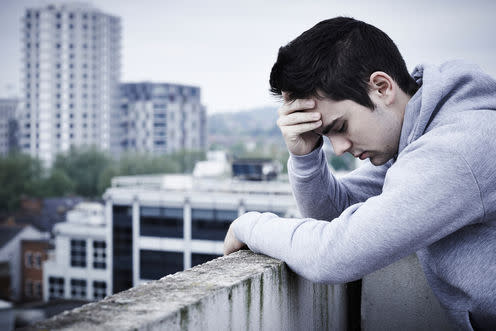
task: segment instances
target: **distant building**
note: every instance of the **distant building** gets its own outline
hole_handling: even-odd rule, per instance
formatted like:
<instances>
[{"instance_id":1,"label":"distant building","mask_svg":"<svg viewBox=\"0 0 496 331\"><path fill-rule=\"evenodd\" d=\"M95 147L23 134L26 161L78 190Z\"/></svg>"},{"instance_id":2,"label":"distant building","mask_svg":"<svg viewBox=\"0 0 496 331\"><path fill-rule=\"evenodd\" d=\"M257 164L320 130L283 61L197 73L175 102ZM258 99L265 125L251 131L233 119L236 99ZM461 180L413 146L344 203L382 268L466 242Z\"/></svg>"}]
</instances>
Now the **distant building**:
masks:
<instances>
[{"instance_id":1,"label":"distant building","mask_svg":"<svg viewBox=\"0 0 496 331\"><path fill-rule=\"evenodd\" d=\"M33 301L41 301L43 298L43 291L42 287L43 281L43 268L42 270L43 261L47 260L48 256L48 252L50 245L48 238L43 240L21 240L22 285L22 302Z\"/></svg>"},{"instance_id":2,"label":"distant building","mask_svg":"<svg viewBox=\"0 0 496 331\"><path fill-rule=\"evenodd\" d=\"M109 263L112 269L112 293L116 293L149 280L158 279L166 275L192 267L222 255L224 237L231 222L246 211L272 212L281 216L292 217L296 216L296 206L288 183L273 181L250 182L227 178L201 178L184 175L165 175L163 176L139 176L117 177L112 180L112 186L104 193L106 216L110 222L110 249L111 259Z\"/></svg>"},{"instance_id":3,"label":"distant building","mask_svg":"<svg viewBox=\"0 0 496 331\"><path fill-rule=\"evenodd\" d=\"M6 284L5 281L9 279L2 278L2 282L0 290L0 295L2 299L7 299L11 301L20 301L22 298L22 264L23 258L21 252L21 240L33 240L46 239L46 236L35 228L31 226L2 225L0 228L0 263L4 266L8 265L8 272L10 273L10 284Z\"/></svg>"},{"instance_id":4,"label":"distant building","mask_svg":"<svg viewBox=\"0 0 496 331\"><path fill-rule=\"evenodd\" d=\"M192 150L206 150L207 145L206 128L206 109L201 103L201 91L199 87L165 83L145 83L129 83L121 84L121 104L120 115L118 119L119 129L119 151L129 151L146 152L154 154L165 154L183 149Z\"/></svg>"},{"instance_id":5,"label":"distant building","mask_svg":"<svg viewBox=\"0 0 496 331\"><path fill-rule=\"evenodd\" d=\"M23 83L19 122L20 128L20 146L23 151L42 160L45 165L51 165L57 153L66 151L72 146L95 145L104 150L109 150L112 144L111 139L116 137L113 125L118 107L118 87L120 71L120 50L121 30L120 19L102 12L86 4L69 3L27 9L22 20L22 71Z\"/></svg>"},{"instance_id":6,"label":"distant building","mask_svg":"<svg viewBox=\"0 0 496 331\"><path fill-rule=\"evenodd\" d=\"M104 298L109 292L110 275L108 245L108 233L103 211L103 206L98 203L85 203L79 204L72 210L67 213L67 221L55 225L53 231L55 238L55 248L43 265L43 297L45 301L56 299L98 300Z\"/></svg>"},{"instance_id":7,"label":"distant building","mask_svg":"<svg viewBox=\"0 0 496 331\"><path fill-rule=\"evenodd\" d=\"M278 162L270 159L237 159L232 162L232 173L233 177L239 179L243 180L258 181L262 181L275 180L282 169L282 165Z\"/></svg>"},{"instance_id":8,"label":"distant building","mask_svg":"<svg viewBox=\"0 0 496 331\"><path fill-rule=\"evenodd\" d=\"M0 156L5 156L11 151L17 149L18 145L18 123L17 119L18 103L18 99L0 99Z\"/></svg>"}]
</instances>

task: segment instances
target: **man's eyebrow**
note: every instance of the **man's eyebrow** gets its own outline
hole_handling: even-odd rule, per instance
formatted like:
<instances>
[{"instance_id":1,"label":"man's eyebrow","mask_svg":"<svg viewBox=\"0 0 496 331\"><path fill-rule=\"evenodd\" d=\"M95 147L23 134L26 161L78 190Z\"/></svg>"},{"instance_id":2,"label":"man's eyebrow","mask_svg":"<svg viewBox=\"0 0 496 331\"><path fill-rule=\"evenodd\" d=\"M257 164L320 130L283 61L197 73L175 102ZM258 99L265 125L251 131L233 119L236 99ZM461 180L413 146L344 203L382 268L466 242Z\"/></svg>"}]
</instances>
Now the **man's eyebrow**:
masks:
<instances>
[{"instance_id":1,"label":"man's eyebrow","mask_svg":"<svg viewBox=\"0 0 496 331\"><path fill-rule=\"evenodd\" d=\"M318 134L322 135L325 135L329 133L334 127L338 121L339 119L340 121L341 117L337 117L339 118L334 119L331 123L327 124L323 129L321 133Z\"/></svg>"}]
</instances>

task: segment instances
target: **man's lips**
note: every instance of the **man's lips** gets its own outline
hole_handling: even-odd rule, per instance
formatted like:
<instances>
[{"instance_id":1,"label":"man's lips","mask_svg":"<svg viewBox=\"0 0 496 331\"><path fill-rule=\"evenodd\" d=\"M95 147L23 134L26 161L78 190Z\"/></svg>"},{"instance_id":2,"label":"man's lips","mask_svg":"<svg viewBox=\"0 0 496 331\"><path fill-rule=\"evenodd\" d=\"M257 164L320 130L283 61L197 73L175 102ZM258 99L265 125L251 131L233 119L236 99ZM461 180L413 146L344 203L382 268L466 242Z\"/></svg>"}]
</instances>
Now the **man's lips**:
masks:
<instances>
[{"instance_id":1,"label":"man's lips","mask_svg":"<svg viewBox=\"0 0 496 331\"><path fill-rule=\"evenodd\" d=\"M362 153L358 155L358 158L362 159L360 160L365 160L365 159L370 157L370 154L367 152L362 152Z\"/></svg>"}]
</instances>

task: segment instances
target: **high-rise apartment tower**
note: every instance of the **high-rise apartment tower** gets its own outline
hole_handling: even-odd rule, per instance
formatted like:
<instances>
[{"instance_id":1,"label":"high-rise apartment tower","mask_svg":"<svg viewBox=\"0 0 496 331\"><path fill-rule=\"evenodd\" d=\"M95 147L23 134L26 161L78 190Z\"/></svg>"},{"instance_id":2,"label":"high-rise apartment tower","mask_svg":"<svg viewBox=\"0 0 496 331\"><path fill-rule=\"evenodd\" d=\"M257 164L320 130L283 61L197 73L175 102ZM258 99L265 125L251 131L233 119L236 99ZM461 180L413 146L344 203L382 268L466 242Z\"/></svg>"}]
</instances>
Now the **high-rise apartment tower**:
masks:
<instances>
[{"instance_id":1,"label":"high-rise apartment tower","mask_svg":"<svg viewBox=\"0 0 496 331\"><path fill-rule=\"evenodd\" d=\"M120 72L120 48L121 30L120 19L102 12L87 4L66 4L50 5L40 8L29 8L22 19L23 69L23 90L20 121L20 146L23 151L41 159L48 166L52 164L57 153L67 151L71 146L94 145L104 150L111 150L113 131L113 118L118 110L118 88Z\"/></svg>"}]
</instances>

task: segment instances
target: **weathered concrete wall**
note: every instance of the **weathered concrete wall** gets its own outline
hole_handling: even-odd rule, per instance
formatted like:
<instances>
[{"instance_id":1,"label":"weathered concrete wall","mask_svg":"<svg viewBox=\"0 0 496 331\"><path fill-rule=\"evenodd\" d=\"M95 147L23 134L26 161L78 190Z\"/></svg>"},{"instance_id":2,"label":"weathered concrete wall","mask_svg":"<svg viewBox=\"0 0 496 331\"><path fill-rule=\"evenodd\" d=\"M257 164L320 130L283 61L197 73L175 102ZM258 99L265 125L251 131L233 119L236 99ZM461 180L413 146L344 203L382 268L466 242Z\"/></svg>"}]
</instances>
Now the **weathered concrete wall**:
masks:
<instances>
[{"instance_id":1,"label":"weathered concrete wall","mask_svg":"<svg viewBox=\"0 0 496 331\"><path fill-rule=\"evenodd\" d=\"M344 285L328 285L314 284L299 277L287 269L286 265L280 261L246 251L241 251L176 274L142 285L62 314L26 329L31 330L47 329L52 330L346 330L346 297Z\"/></svg>"},{"instance_id":2,"label":"weathered concrete wall","mask_svg":"<svg viewBox=\"0 0 496 331\"><path fill-rule=\"evenodd\" d=\"M386 330L416 331L421 330L452 330L444 312L429 286L416 255L410 255L404 259L364 277L362 281L362 303L361 307L362 321L362 329L367 331Z\"/></svg>"}]
</instances>

